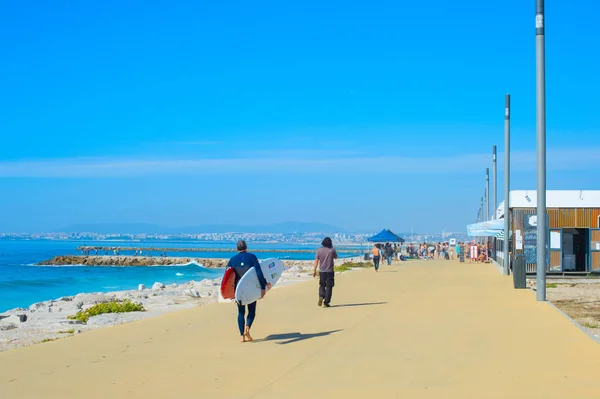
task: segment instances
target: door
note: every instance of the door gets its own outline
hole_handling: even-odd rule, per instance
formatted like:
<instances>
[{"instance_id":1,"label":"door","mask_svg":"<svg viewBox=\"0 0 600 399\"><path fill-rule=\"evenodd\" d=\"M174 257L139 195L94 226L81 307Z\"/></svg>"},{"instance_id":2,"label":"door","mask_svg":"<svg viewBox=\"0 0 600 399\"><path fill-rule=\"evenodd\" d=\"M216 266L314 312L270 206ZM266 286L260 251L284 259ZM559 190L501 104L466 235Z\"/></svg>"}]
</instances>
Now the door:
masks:
<instances>
[{"instance_id":1,"label":"door","mask_svg":"<svg viewBox=\"0 0 600 399\"><path fill-rule=\"evenodd\" d=\"M589 263L590 267L589 270L593 272L600 272L600 228L598 229L590 229L590 259Z\"/></svg>"},{"instance_id":2,"label":"door","mask_svg":"<svg viewBox=\"0 0 600 399\"><path fill-rule=\"evenodd\" d=\"M562 229L549 229L550 236L549 255L549 272L559 272L563 271L562 268Z\"/></svg>"}]
</instances>

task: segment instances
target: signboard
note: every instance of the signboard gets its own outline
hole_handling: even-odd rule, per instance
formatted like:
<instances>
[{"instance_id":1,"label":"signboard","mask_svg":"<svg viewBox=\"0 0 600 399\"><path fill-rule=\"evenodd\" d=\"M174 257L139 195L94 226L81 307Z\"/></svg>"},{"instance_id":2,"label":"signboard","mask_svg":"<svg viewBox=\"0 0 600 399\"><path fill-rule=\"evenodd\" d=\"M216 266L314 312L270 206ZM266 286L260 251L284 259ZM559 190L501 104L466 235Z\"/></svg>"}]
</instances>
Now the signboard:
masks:
<instances>
[{"instance_id":1,"label":"signboard","mask_svg":"<svg viewBox=\"0 0 600 399\"><path fill-rule=\"evenodd\" d=\"M449 245L454 246L456 245L456 240L455 238L451 238L449 241Z\"/></svg>"},{"instance_id":2,"label":"signboard","mask_svg":"<svg viewBox=\"0 0 600 399\"><path fill-rule=\"evenodd\" d=\"M533 214L525 214L524 217L524 235L523 237L524 253L526 260L526 264L537 264L537 215Z\"/></svg>"},{"instance_id":3,"label":"signboard","mask_svg":"<svg viewBox=\"0 0 600 399\"><path fill-rule=\"evenodd\" d=\"M515 242L516 246L516 250L523 250L523 238L521 232L521 230L516 230L515 232L515 236L516 240Z\"/></svg>"}]
</instances>

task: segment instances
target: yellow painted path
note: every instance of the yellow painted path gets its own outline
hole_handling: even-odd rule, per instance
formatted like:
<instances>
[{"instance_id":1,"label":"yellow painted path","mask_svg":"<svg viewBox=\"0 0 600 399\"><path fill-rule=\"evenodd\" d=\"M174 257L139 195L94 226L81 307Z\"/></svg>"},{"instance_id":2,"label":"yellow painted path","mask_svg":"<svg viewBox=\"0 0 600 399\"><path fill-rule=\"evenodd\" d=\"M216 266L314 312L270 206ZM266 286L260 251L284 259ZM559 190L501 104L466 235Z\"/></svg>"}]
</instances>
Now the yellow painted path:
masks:
<instances>
[{"instance_id":1,"label":"yellow painted path","mask_svg":"<svg viewBox=\"0 0 600 399\"><path fill-rule=\"evenodd\" d=\"M213 304L116 327L108 328L0 354L0 398L110 398L424 398L600 398L600 346L547 303L536 302L534 293L528 290L513 290L511 278L501 276L489 265L430 261L405 263L383 268L377 275L373 270L350 272L337 277L332 309L316 308L316 281L274 290L259 302L257 318L253 333L257 341L249 344L238 344L235 306L231 304Z\"/></svg>"}]
</instances>

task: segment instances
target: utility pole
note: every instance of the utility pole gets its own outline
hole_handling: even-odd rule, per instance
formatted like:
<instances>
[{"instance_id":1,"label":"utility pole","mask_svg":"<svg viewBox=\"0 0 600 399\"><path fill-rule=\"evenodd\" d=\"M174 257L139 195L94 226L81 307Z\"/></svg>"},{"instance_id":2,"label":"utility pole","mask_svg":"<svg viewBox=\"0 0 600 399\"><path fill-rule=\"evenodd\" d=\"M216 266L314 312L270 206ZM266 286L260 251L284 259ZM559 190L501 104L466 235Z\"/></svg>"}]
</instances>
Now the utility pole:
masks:
<instances>
[{"instance_id":1,"label":"utility pole","mask_svg":"<svg viewBox=\"0 0 600 399\"><path fill-rule=\"evenodd\" d=\"M544 9L544 0L536 0L536 16L535 20L536 26L536 122L537 144L537 257L536 274L537 296L537 301L546 301L546 262L547 244L546 234L547 230L546 207L546 113L545 78L545 32Z\"/></svg>"},{"instance_id":2,"label":"utility pole","mask_svg":"<svg viewBox=\"0 0 600 399\"><path fill-rule=\"evenodd\" d=\"M490 186L489 181L489 168L486 168L486 177L485 196L485 216L484 221L488 221L489 219L489 190Z\"/></svg>"},{"instance_id":3,"label":"utility pole","mask_svg":"<svg viewBox=\"0 0 600 399\"><path fill-rule=\"evenodd\" d=\"M510 94L505 94L505 127L504 162L505 166L504 177L504 254L503 264L504 268L504 275L510 275L510 270L509 263L510 236L511 227L510 220Z\"/></svg>"},{"instance_id":4,"label":"utility pole","mask_svg":"<svg viewBox=\"0 0 600 399\"><path fill-rule=\"evenodd\" d=\"M496 211L498 206L497 203L497 148L495 144L493 147L493 155L492 176L493 182L492 186L493 190L492 198L493 200L492 205L493 203L492 214L492 219L496 219Z\"/></svg>"}]
</instances>

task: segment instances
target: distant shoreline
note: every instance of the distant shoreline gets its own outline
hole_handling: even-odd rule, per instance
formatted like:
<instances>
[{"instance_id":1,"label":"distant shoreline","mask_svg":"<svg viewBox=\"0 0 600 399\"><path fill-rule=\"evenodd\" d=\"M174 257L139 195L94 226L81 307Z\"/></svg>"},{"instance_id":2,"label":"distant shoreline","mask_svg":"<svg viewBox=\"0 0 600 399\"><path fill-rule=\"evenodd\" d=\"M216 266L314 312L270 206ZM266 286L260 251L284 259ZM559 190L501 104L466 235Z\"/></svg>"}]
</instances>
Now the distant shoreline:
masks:
<instances>
[{"instance_id":1,"label":"distant shoreline","mask_svg":"<svg viewBox=\"0 0 600 399\"><path fill-rule=\"evenodd\" d=\"M86 245L77 247L77 251L132 251L155 252L218 252L231 253L236 251L231 248L206 248L196 247L188 248L178 247L174 248L162 247L135 247L113 246L98 246ZM253 248L251 252L258 253L311 253L316 252L316 249L275 249ZM352 249L336 248L337 252L344 253L359 253L360 249Z\"/></svg>"}]
</instances>

